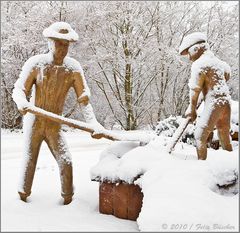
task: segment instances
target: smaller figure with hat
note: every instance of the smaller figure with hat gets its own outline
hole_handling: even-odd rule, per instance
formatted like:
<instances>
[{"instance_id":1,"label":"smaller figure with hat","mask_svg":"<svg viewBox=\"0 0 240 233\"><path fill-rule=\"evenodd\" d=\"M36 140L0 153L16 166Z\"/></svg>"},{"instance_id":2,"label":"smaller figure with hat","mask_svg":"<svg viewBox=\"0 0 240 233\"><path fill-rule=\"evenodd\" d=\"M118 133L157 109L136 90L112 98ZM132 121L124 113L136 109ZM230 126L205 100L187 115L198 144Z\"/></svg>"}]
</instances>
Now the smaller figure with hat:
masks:
<instances>
[{"instance_id":1,"label":"smaller figure with hat","mask_svg":"<svg viewBox=\"0 0 240 233\"><path fill-rule=\"evenodd\" d=\"M191 121L194 122L197 116L196 109L200 93L202 92L204 101L204 109L196 123L195 137L197 149L198 159L203 160L207 159L207 141L209 134L213 131L215 127L217 128L219 140L223 149L228 151L232 151L232 147L230 139L230 119L231 109L230 102L231 98L228 87L226 82L229 80L231 71L229 65L215 56L212 51L211 51L205 34L199 32L195 32L184 37L180 46L179 51L180 55L187 55L192 62L191 73L191 77L189 81L190 95L190 105L185 115L191 117Z\"/></svg>"},{"instance_id":2,"label":"smaller figure with hat","mask_svg":"<svg viewBox=\"0 0 240 233\"><path fill-rule=\"evenodd\" d=\"M27 197L31 194L31 190L35 171L39 152L42 142L45 141L58 164L60 174L62 190L61 194L64 199L63 204L68 204L72 201L73 191L72 164L71 156L61 131L61 125L48 119L36 116L30 113L26 113L26 109L31 103L38 107L56 114L62 115L65 99L70 88L73 87L77 96L77 100L81 104L86 122L96 124L99 128L103 128L97 121L93 112L92 106L89 102L90 92L84 77L83 71L79 63L74 59L67 56L69 44L78 40L78 35L67 22L58 22L51 25L43 31L44 37L48 38L49 52L45 54L36 55L28 59L22 68L19 78L15 84L13 92L13 98L20 112L25 115L23 125L25 140L24 156L20 182L20 186L18 192L22 201L27 201ZM98 138L97 132L92 136ZM31 95L30 103L27 99Z\"/></svg>"}]
</instances>

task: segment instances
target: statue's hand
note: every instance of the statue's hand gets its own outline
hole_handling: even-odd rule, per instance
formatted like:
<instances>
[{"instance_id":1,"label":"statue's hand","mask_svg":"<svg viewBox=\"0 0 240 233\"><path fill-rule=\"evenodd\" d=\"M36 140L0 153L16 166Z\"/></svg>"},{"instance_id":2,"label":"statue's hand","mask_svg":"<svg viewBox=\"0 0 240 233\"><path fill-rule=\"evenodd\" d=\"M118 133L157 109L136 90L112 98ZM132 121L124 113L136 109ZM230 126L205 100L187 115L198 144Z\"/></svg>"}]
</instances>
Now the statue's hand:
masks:
<instances>
[{"instance_id":1,"label":"statue's hand","mask_svg":"<svg viewBox=\"0 0 240 233\"><path fill-rule=\"evenodd\" d=\"M186 117L190 117L191 119L192 124L196 119L197 118L197 114L196 111L192 111L189 113L186 112L185 115Z\"/></svg>"},{"instance_id":2,"label":"statue's hand","mask_svg":"<svg viewBox=\"0 0 240 233\"><path fill-rule=\"evenodd\" d=\"M89 102L89 97L88 96L84 96L82 97L81 97L78 99L79 103L85 105L86 106Z\"/></svg>"},{"instance_id":3,"label":"statue's hand","mask_svg":"<svg viewBox=\"0 0 240 233\"><path fill-rule=\"evenodd\" d=\"M28 112L27 109L29 108L25 107L21 109L18 109L21 114L24 115Z\"/></svg>"},{"instance_id":4,"label":"statue's hand","mask_svg":"<svg viewBox=\"0 0 240 233\"><path fill-rule=\"evenodd\" d=\"M101 133L97 133L93 132L91 135L92 138L96 139L100 139L105 135Z\"/></svg>"},{"instance_id":5,"label":"statue's hand","mask_svg":"<svg viewBox=\"0 0 240 233\"><path fill-rule=\"evenodd\" d=\"M96 122L95 125L94 129L96 130L91 134L91 137L95 139L99 139L103 137L104 137L104 133L102 131L105 129L100 123Z\"/></svg>"}]
</instances>

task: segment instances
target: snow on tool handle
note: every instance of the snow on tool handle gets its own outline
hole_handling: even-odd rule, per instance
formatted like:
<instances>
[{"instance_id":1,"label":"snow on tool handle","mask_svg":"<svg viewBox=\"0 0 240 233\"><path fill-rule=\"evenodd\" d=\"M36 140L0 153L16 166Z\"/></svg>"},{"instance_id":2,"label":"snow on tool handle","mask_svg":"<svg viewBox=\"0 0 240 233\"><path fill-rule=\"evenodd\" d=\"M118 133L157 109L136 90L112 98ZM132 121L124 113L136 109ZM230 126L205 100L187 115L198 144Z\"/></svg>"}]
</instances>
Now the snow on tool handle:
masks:
<instances>
[{"instance_id":1,"label":"snow on tool handle","mask_svg":"<svg viewBox=\"0 0 240 233\"><path fill-rule=\"evenodd\" d=\"M64 117L42 109L35 106L28 106L26 109L28 112L38 116L44 117L53 121L70 126L71 127L86 131L90 133L94 133L101 134L104 138L115 141L138 141L141 143L147 143L152 139L149 135L137 133L127 132L125 131L120 133L116 133L102 128L101 129L93 124L88 123L72 119L66 118Z\"/></svg>"},{"instance_id":2,"label":"snow on tool handle","mask_svg":"<svg viewBox=\"0 0 240 233\"><path fill-rule=\"evenodd\" d=\"M174 134L171 141L170 142L167 146L167 152L170 154L179 140L183 133L187 127L191 120L191 117L187 117L181 124L177 129Z\"/></svg>"},{"instance_id":3,"label":"snow on tool handle","mask_svg":"<svg viewBox=\"0 0 240 233\"><path fill-rule=\"evenodd\" d=\"M177 129L174 134L171 141L170 142L167 146L167 151L170 155L172 151L179 140L183 133L187 127L191 120L191 117L187 117L181 124ZM198 109L203 101L203 98L201 97L200 96L196 109Z\"/></svg>"}]
</instances>

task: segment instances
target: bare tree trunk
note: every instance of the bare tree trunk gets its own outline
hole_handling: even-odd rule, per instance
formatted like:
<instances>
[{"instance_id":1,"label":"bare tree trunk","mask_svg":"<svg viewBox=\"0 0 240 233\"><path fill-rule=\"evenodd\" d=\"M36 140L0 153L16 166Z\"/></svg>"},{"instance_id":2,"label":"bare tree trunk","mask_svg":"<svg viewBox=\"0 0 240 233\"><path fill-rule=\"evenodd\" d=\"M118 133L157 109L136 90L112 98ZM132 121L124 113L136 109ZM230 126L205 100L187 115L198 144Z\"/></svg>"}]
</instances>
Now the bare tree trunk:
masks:
<instances>
[{"instance_id":1,"label":"bare tree trunk","mask_svg":"<svg viewBox=\"0 0 240 233\"><path fill-rule=\"evenodd\" d=\"M133 107L132 98L132 77L131 68L131 64L126 64L125 82L124 87L125 85L125 97L127 112L127 125L126 130L134 130L136 126L134 123Z\"/></svg>"}]
</instances>

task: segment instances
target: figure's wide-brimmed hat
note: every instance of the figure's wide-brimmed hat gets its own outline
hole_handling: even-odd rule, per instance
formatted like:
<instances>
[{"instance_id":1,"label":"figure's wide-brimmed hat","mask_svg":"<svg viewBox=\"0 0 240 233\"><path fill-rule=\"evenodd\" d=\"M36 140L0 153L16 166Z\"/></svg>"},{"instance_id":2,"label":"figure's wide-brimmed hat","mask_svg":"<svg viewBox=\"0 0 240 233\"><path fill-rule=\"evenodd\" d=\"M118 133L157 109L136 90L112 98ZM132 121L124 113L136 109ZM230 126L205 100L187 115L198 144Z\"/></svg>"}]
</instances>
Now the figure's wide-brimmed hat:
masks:
<instances>
[{"instance_id":1,"label":"figure's wide-brimmed hat","mask_svg":"<svg viewBox=\"0 0 240 233\"><path fill-rule=\"evenodd\" d=\"M78 34L76 33L68 23L64 22L56 22L52 24L48 27L49 28L44 29L43 34L44 37L54 39L62 40L66 40L70 42L74 42L78 40L79 38Z\"/></svg>"},{"instance_id":2,"label":"figure's wide-brimmed hat","mask_svg":"<svg viewBox=\"0 0 240 233\"><path fill-rule=\"evenodd\" d=\"M195 32L193 33L192 33L183 38L182 42L179 48L179 53L182 55L186 55L188 53L188 49L192 46L199 43L206 42L207 42L207 38L205 34L200 32Z\"/></svg>"}]
</instances>

